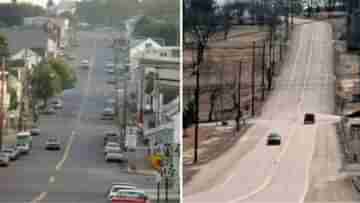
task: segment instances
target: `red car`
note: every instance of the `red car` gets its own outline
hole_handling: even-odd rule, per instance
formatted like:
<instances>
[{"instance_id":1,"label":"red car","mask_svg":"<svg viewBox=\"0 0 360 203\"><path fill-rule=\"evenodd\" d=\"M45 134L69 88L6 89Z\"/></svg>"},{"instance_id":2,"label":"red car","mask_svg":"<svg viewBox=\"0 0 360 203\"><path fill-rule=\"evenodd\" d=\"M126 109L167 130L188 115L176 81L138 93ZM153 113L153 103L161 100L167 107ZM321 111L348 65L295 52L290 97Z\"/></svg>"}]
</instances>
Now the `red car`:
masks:
<instances>
[{"instance_id":1,"label":"red car","mask_svg":"<svg viewBox=\"0 0 360 203\"><path fill-rule=\"evenodd\" d=\"M121 190L115 195L117 196L112 197L111 200L112 203L151 203L150 201L143 191L137 190Z\"/></svg>"}]
</instances>

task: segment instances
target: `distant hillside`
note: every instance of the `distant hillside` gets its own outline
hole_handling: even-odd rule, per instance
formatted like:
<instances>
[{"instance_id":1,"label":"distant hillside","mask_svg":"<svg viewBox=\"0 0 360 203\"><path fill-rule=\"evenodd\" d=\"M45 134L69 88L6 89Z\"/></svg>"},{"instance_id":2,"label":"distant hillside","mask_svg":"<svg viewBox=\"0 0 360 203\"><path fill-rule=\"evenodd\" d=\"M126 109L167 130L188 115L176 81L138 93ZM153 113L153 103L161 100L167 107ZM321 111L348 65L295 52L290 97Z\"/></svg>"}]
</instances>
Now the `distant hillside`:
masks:
<instances>
[{"instance_id":1,"label":"distant hillside","mask_svg":"<svg viewBox=\"0 0 360 203\"><path fill-rule=\"evenodd\" d=\"M45 11L42 7L38 6L36 6L26 3L13 4L9 3L10 4L0 4L0 27L3 26L7 26L22 25L23 23L23 18L26 17L30 17L34 16L45 15Z\"/></svg>"},{"instance_id":2,"label":"distant hillside","mask_svg":"<svg viewBox=\"0 0 360 203\"><path fill-rule=\"evenodd\" d=\"M179 18L179 0L143 0L142 4L136 0L104 0L100 1L83 2L79 3L78 12L81 21L87 22L91 24L118 25L121 21L129 17L137 15L142 15L165 19L173 21L175 24Z\"/></svg>"}]
</instances>

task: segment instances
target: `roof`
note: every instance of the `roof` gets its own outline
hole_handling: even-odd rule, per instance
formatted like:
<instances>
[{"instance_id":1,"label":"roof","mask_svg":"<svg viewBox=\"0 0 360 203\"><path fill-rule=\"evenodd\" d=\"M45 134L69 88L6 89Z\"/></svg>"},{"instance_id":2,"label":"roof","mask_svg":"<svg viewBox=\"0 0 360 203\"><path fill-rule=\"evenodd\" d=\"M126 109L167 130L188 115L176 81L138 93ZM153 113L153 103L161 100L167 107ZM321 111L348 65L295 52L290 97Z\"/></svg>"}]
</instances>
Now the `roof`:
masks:
<instances>
[{"instance_id":1,"label":"roof","mask_svg":"<svg viewBox=\"0 0 360 203\"><path fill-rule=\"evenodd\" d=\"M7 39L9 46L9 50L11 54L15 53L24 48L30 48L39 50L40 49L46 49L47 47L48 34L43 30L39 28L29 28L25 29L0 29L0 33L5 35Z\"/></svg>"}]
</instances>

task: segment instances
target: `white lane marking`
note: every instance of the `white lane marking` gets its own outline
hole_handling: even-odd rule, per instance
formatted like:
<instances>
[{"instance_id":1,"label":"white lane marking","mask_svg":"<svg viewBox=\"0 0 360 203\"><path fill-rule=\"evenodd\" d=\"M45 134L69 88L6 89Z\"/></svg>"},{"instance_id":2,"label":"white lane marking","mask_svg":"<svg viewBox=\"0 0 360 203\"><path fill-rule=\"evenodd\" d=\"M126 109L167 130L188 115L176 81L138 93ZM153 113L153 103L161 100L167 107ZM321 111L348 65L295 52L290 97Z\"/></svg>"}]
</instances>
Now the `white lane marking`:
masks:
<instances>
[{"instance_id":1,"label":"white lane marking","mask_svg":"<svg viewBox=\"0 0 360 203\"><path fill-rule=\"evenodd\" d=\"M48 192L41 192L43 193L39 193L41 194L35 198L35 199L30 202L32 203L37 203L44 199L46 197L47 193Z\"/></svg>"},{"instance_id":2,"label":"white lane marking","mask_svg":"<svg viewBox=\"0 0 360 203\"><path fill-rule=\"evenodd\" d=\"M232 203L240 201L245 200L255 195L265 189L271 182L274 177L275 173L276 170L273 170L273 174L268 175L264 183L246 195L241 196L228 202L228 203ZM276 165L275 166L279 167L281 159L283 156L287 151L289 146L290 146L291 138L293 137L299 126L297 125L294 127L292 127L292 133L290 133L290 135L286 144L286 145L280 153L279 157L275 160ZM304 81L304 85L302 89L302 96L304 93L305 85L308 75L309 69L307 65L306 67L306 71ZM310 57L307 58L310 58L312 57L312 46L313 36L313 31L311 34L310 46L310 50L311 52L309 53ZM300 109L300 105L303 103L301 101L298 105L298 110ZM293 65L296 65L297 58L299 51L298 52L296 56L295 64ZM303 98L303 96L300 97Z\"/></svg>"},{"instance_id":3,"label":"white lane marking","mask_svg":"<svg viewBox=\"0 0 360 203\"><path fill-rule=\"evenodd\" d=\"M77 119L77 122L75 126L76 129L80 127L81 119L83 112L84 105L87 100L86 96L87 97L89 93L90 85L91 78L93 69L95 65L91 65L89 68L88 74L87 83L85 87L85 92L82 98L80 108ZM66 146L66 148L62 158L58 163L56 166L56 171L62 170L61 169L63 164L69 155L70 151L75 135L76 135L75 130L73 130L71 135ZM91 64L95 64L96 54L96 39L94 42L94 47L95 53L92 57L91 62Z\"/></svg>"},{"instance_id":4,"label":"white lane marking","mask_svg":"<svg viewBox=\"0 0 360 203\"><path fill-rule=\"evenodd\" d=\"M292 68L293 66L291 73L292 76L296 73L297 61L301 52L301 51L303 48L303 42L304 38L302 37L305 29L305 25L303 29L301 29L301 33L299 37L300 39L300 43L296 53L294 62ZM231 181L233 177L237 174L237 171L236 171L226 178L224 182L220 185L214 185L216 186L209 190L212 191L214 191L218 189L222 188ZM252 194L250 195L245 195L246 199L247 198L257 193L266 187L269 184L262 184L262 185L258 187L253 191L248 194ZM266 181L268 181L270 182L272 178L272 175L270 175L266 177ZM282 91L279 91L279 98L277 103L280 103L280 96L282 93ZM276 159L279 163L280 159L281 158L277 158L279 159ZM289 143L290 141L290 136L289 138L287 143ZM282 154L281 152L279 157L281 157L284 152ZM285 147L284 149L286 152L287 148L287 147ZM243 196L239 198L242 199L245 197ZM289 144L285 145L287 146Z\"/></svg>"},{"instance_id":5,"label":"white lane marking","mask_svg":"<svg viewBox=\"0 0 360 203\"><path fill-rule=\"evenodd\" d=\"M312 139L314 139L312 143L312 151L309 156L311 156L308 159L305 175L305 185L304 192L302 196L299 201L299 203L303 203L305 200L305 198L309 188L310 178L310 173L311 163L313 159L313 155L315 150L315 144L316 140L315 139L317 135L318 131L318 125L315 125L315 137ZM323 35L320 35L320 34L316 36L319 38ZM323 89L321 85L320 88L321 91ZM319 53L321 54L321 50ZM320 97L321 99L321 94Z\"/></svg>"}]
</instances>

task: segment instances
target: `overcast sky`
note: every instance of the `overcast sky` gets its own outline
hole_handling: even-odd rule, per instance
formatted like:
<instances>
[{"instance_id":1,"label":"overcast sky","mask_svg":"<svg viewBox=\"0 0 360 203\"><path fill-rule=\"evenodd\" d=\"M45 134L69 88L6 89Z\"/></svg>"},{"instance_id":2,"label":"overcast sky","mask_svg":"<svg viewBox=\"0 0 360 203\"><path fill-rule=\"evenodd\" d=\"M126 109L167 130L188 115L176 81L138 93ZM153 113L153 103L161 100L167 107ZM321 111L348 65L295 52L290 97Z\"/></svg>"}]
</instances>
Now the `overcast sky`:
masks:
<instances>
[{"instance_id":1,"label":"overcast sky","mask_svg":"<svg viewBox=\"0 0 360 203\"><path fill-rule=\"evenodd\" d=\"M46 7L47 1L48 0L16 0L19 2L25 2L39 5L45 7ZM0 3L9 3L12 1L10 0L0 0ZM61 1L59 0L54 0L54 3L58 4L57 3Z\"/></svg>"}]
</instances>

